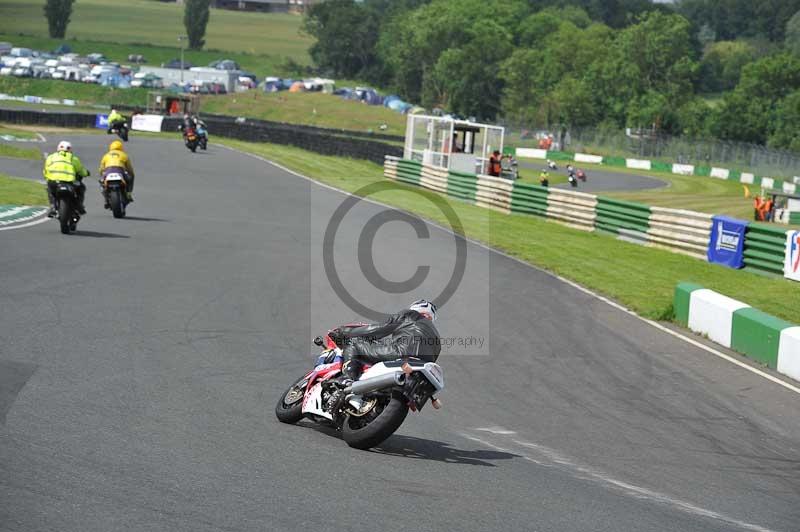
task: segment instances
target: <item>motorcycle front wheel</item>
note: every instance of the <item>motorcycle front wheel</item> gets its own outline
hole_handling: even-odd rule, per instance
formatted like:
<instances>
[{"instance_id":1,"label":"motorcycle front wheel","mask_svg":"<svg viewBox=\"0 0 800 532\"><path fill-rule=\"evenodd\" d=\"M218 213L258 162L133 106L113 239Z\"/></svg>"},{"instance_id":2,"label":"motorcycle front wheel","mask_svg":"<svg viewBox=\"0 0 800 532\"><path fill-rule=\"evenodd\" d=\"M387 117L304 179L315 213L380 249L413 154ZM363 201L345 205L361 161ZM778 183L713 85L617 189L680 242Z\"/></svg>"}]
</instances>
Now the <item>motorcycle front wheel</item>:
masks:
<instances>
[{"instance_id":1,"label":"motorcycle front wheel","mask_svg":"<svg viewBox=\"0 0 800 532\"><path fill-rule=\"evenodd\" d=\"M370 411L361 416L347 415L342 426L342 435L345 442L351 447L364 450L377 446L391 436L403 423L408 413L408 406L403 399L394 396L385 397L378 401Z\"/></svg>"},{"instance_id":2,"label":"motorcycle front wheel","mask_svg":"<svg viewBox=\"0 0 800 532\"><path fill-rule=\"evenodd\" d=\"M298 422L303 418L302 405L305 392L305 387L300 385L305 381L305 377L303 377L286 390L281 396L276 406L275 411L276 416L279 421L284 423L293 424Z\"/></svg>"}]
</instances>

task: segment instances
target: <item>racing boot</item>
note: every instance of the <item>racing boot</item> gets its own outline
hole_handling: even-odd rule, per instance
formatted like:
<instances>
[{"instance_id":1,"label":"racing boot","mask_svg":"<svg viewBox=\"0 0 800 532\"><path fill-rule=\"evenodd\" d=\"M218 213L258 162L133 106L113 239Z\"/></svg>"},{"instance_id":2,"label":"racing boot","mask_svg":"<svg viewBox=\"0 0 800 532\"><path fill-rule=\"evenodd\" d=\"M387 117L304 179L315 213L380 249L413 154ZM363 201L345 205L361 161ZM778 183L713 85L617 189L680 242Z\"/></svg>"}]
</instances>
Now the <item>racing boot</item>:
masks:
<instances>
[{"instance_id":1,"label":"racing boot","mask_svg":"<svg viewBox=\"0 0 800 532\"><path fill-rule=\"evenodd\" d=\"M339 425L343 416L341 410L344 405L346 397L349 394L344 390L354 383L352 379L344 378L338 386L336 391L332 395L328 403L328 410L337 426Z\"/></svg>"}]
</instances>

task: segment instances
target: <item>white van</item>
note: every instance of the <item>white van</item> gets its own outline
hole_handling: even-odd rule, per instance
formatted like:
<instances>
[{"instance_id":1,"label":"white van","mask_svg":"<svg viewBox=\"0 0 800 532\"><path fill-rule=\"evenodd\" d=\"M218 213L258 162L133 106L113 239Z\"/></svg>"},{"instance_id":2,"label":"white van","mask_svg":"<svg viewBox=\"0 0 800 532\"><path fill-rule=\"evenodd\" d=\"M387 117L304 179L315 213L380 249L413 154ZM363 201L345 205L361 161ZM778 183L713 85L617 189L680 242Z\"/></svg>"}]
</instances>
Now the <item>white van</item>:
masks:
<instances>
[{"instance_id":1,"label":"white van","mask_svg":"<svg viewBox=\"0 0 800 532\"><path fill-rule=\"evenodd\" d=\"M33 52L31 49L27 48L16 47L11 49L10 55L17 57L33 57Z\"/></svg>"}]
</instances>

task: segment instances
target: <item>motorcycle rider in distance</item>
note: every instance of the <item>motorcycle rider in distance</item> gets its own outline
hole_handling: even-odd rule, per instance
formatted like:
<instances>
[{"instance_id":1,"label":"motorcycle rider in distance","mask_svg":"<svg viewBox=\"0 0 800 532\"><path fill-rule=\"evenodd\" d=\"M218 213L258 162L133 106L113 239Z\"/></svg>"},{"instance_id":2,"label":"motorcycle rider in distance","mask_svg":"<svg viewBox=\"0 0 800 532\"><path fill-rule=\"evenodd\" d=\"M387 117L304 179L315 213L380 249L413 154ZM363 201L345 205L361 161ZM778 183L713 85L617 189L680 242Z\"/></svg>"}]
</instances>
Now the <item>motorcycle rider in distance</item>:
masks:
<instances>
[{"instance_id":1,"label":"motorcycle rider in distance","mask_svg":"<svg viewBox=\"0 0 800 532\"><path fill-rule=\"evenodd\" d=\"M111 109L111 111L108 116L108 128L107 133L111 133L114 128L123 124L126 120L124 116L115 109Z\"/></svg>"},{"instance_id":2,"label":"motorcycle rider in distance","mask_svg":"<svg viewBox=\"0 0 800 532\"><path fill-rule=\"evenodd\" d=\"M409 307L390 317L382 323L337 328L328 334L339 345L344 345L342 372L345 378L340 389L330 401L330 411L335 417L345 398L344 389L360 377L364 363L374 364L412 357L428 362L435 362L441 351L440 335L433 323L437 315L436 305L423 298L412 303Z\"/></svg>"},{"instance_id":3,"label":"motorcycle rider in distance","mask_svg":"<svg viewBox=\"0 0 800 532\"><path fill-rule=\"evenodd\" d=\"M78 200L77 210L81 214L85 214L84 200L86 188L81 179L90 175L78 157L73 153L71 144L67 141L62 141L58 144L56 152L49 155L44 163L43 174L47 182L48 194L50 205L49 217L53 217L57 214L55 196L55 182L78 182L77 190Z\"/></svg>"},{"instance_id":4,"label":"motorcycle rider in distance","mask_svg":"<svg viewBox=\"0 0 800 532\"><path fill-rule=\"evenodd\" d=\"M122 142L116 140L110 143L108 152L102 157L99 169L101 185L103 180L107 174L114 172L122 173L125 179L126 185L127 202L133 202L132 194L134 186L134 180L135 176L132 164L128 155L124 152L124 148ZM110 208L108 201L104 194L106 209Z\"/></svg>"}]
</instances>

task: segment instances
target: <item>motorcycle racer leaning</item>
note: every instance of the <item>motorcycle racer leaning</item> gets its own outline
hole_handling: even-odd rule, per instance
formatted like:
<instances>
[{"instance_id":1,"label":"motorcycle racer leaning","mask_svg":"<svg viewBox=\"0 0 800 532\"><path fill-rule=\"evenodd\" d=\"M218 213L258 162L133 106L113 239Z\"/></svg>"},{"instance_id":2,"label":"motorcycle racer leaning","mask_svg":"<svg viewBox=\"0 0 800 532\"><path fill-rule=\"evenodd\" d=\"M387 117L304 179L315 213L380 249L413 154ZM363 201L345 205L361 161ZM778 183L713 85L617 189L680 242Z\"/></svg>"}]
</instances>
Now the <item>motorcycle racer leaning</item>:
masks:
<instances>
[{"instance_id":1,"label":"motorcycle racer leaning","mask_svg":"<svg viewBox=\"0 0 800 532\"><path fill-rule=\"evenodd\" d=\"M333 330L328 334L340 345L344 345L342 371L345 378L342 389L336 392L337 397L330 401L332 414L336 415L345 398L344 389L359 378L364 363L372 364L412 357L428 362L436 362L441 350L440 334L432 322L436 319L436 305L426 300L422 299L414 302L407 308L392 316L382 323L341 327Z\"/></svg>"}]
</instances>

